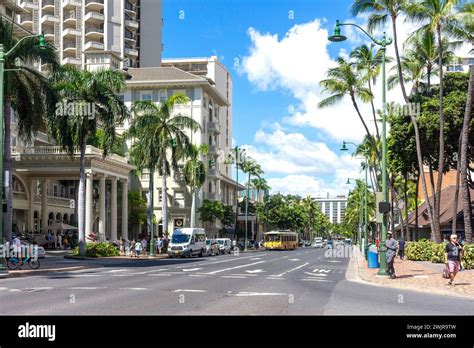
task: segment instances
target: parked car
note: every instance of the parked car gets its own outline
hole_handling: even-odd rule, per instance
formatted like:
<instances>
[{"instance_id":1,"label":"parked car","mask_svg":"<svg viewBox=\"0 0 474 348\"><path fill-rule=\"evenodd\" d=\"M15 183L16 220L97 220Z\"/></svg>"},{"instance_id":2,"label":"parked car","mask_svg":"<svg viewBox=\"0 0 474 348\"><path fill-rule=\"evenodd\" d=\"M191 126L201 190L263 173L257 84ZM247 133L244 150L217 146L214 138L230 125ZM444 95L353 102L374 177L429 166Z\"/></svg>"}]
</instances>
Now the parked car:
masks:
<instances>
[{"instance_id":1,"label":"parked car","mask_svg":"<svg viewBox=\"0 0 474 348\"><path fill-rule=\"evenodd\" d=\"M221 254L230 254L231 252L232 241L228 238L218 238L220 239L216 239L216 240L219 245L219 249Z\"/></svg>"},{"instance_id":2,"label":"parked car","mask_svg":"<svg viewBox=\"0 0 474 348\"><path fill-rule=\"evenodd\" d=\"M220 250L219 243L214 239L207 239L206 242L206 254L211 255L216 255L220 254Z\"/></svg>"},{"instance_id":3,"label":"parked car","mask_svg":"<svg viewBox=\"0 0 474 348\"><path fill-rule=\"evenodd\" d=\"M33 254L29 256L33 257L32 258L36 257L39 259L45 259L46 256L45 249L41 246L34 244L26 243L22 241L21 244L22 244L22 248L32 248L30 252Z\"/></svg>"},{"instance_id":4,"label":"parked car","mask_svg":"<svg viewBox=\"0 0 474 348\"><path fill-rule=\"evenodd\" d=\"M344 240L344 244L348 245L352 245L352 239L351 238L347 238Z\"/></svg>"}]
</instances>

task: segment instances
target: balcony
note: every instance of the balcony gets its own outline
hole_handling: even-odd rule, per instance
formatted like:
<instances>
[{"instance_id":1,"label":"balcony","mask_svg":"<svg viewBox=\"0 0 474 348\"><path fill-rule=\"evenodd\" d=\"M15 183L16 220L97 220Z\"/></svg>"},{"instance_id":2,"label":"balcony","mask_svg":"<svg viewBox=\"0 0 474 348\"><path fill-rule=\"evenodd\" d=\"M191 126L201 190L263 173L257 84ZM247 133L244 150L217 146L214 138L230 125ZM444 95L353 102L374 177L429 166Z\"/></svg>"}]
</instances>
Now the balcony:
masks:
<instances>
[{"instance_id":1,"label":"balcony","mask_svg":"<svg viewBox=\"0 0 474 348\"><path fill-rule=\"evenodd\" d=\"M129 31L125 31L124 36L125 40L130 41L128 42L135 43L136 41L136 37L134 33L133 35L133 33Z\"/></svg>"},{"instance_id":2,"label":"balcony","mask_svg":"<svg viewBox=\"0 0 474 348\"><path fill-rule=\"evenodd\" d=\"M41 17L41 23L46 23L46 24L50 23L51 24L55 23L59 23L60 19L54 16L55 15L46 14Z\"/></svg>"},{"instance_id":3,"label":"balcony","mask_svg":"<svg viewBox=\"0 0 474 348\"><path fill-rule=\"evenodd\" d=\"M85 44L84 49L84 51L104 50L104 44L100 42L94 41L89 41Z\"/></svg>"},{"instance_id":4,"label":"balcony","mask_svg":"<svg viewBox=\"0 0 474 348\"><path fill-rule=\"evenodd\" d=\"M52 8L54 12L55 2L54 0L43 0L42 3L42 7L43 13L46 9L47 10Z\"/></svg>"},{"instance_id":5,"label":"balcony","mask_svg":"<svg viewBox=\"0 0 474 348\"><path fill-rule=\"evenodd\" d=\"M220 133L220 124L217 122L209 122L208 127L208 131L214 133Z\"/></svg>"},{"instance_id":6,"label":"balcony","mask_svg":"<svg viewBox=\"0 0 474 348\"><path fill-rule=\"evenodd\" d=\"M85 30L85 34L86 38L91 40L98 41L102 40L104 36L104 28L101 26L86 26Z\"/></svg>"},{"instance_id":7,"label":"balcony","mask_svg":"<svg viewBox=\"0 0 474 348\"><path fill-rule=\"evenodd\" d=\"M73 57L67 57L63 59L62 62L63 65L69 65L80 66L82 64L81 60Z\"/></svg>"},{"instance_id":8,"label":"balcony","mask_svg":"<svg viewBox=\"0 0 474 348\"><path fill-rule=\"evenodd\" d=\"M98 12L94 11L91 11L85 14L84 21L87 23L97 23L95 24L103 23L103 22L105 18L103 13Z\"/></svg>"},{"instance_id":9,"label":"balcony","mask_svg":"<svg viewBox=\"0 0 474 348\"><path fill-rule=\"evenodd\" d=\"M139 51L135 49L129 48L125 48L125 54L133 57L138 57L139 53Z\"/></svg>"},{"instance_id":10,"label":"balcony","mask_svg":"<svg viewBox=\"0 0 474 348\"><path fill-rule=\"evenodd\" d=\"M76 16L76 12L72 10L69 11L71 12L66 12L63 14L64 24L66 26L70 26L68 27L75 26L76 26L77 19Z\"/></svg>"},{"instance_id":11,"label":"balcony","mask_svg":"<svg viewBox=\"0 0 474 348\"><path fill-rule=\"evenodd\" d=\"M23 0L19 5L21 7L25 10L29 11L30 10L38 10L39 8L38 4L30 0L31 1L27 1Z\"/></svg>"},{"instance_id":12,"label":"balcony","mask_svg":"<svg viewBox=\"0 0 474 348\"><path fill-rule=\"evenodd\" d=\"M128 2L125 5L125 11L128 15L132 16L136 16L136 5L132 4Z\"/></svg>"},{"instance_id":13,"label":"balcony","mask_svg":"<svg viewBox=\"0 0 474 348\"><path fill-rule=\"evenodd\" d=\"M83 5L82 4L80 0L63 0L63 4L62 4L64 9L75 9L75 7L79 7Z\"/></svg>"},{"instance_id":14,"label":"balcony","mask_svg":"<svg viewBox=\"0 0 474 348\"><path fill-rule=\"evenodd\" d=\"M63 54L66 56L76 56L77 47L76 46L76 42L74 41L67 41L63 43Z\"/></svg>"},{"instance_id":15,"label":"balcony","mask_svg":"<svg viewBox=\"0 0 474 348\"><path fill-rule=\"evenodd\" d=\"M126 27L131 30L137 30L139 28L139 24L138 22L134 20L126 19L125 22Z\"/></svg>"},{"instance_id":16,"label":"balcony","mask_svg":"<svg viewBox=\"0 0 474 348\"><path fill-rule=\"evenodd\" d=\"M68 39L72 39L81 35L81 31L76 29L70 28L67 28L62 31L63 38Z\"/></svg>"},{"instance_id":17,"label":"balcony","mask_svg":"<svg viewBox=\"0 0 474 348\"><path fill-rule=\"evenodd\" d=\"M85 8L88 10L96 11L99 12L104 9L104 0L86 0L86 3Z\"/></svg>"},{"instance_id":18,"label":"balcony","mask_svg":"<svg viewBox=\"0 0 474 348\"><path fill-rule=\"evenodd\" d=\"M33 19L32 15L23 15L21 16L20 17L20 25L25 27L27 29L31 29L33 25Z\"/></svg>"},{"instance_id":19,"label":"balcony","mask_svg":"<svg viewBox=\"0 0 474 348\"><path fill-rule=\"evenodd\" d=\"M54 30L53 28L49 28L45 27L43 30L43 34L46 40L50 41L48 42L54 41L55 36L54 34Z\"/></svg>"}]
</instances>

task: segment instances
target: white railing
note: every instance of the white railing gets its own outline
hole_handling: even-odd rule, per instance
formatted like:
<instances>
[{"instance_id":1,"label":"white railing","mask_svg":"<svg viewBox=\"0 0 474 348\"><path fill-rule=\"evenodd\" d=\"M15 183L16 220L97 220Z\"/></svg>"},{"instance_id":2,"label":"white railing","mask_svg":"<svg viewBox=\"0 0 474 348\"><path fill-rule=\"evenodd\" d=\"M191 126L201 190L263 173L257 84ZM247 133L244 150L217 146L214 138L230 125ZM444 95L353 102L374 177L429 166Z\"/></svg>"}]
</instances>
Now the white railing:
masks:
<instances>
[{"instance_id":1,"label":"white railing","mask_svg":"<svg viewBox=\"0 0 474 348\"><path fill-rule=\"evenodd\" d=\"M12 154L17 155L67 155L68 153L59 146L35 146L33 147L12 147ZM87 144L86 148L85 155L94 155L102 157L103 155L103 151L93 146ZM120 162L127 163L127 159L121 156L114 154L110 154L106 157L109 159L112 159ZM74 156L79 156L80 154L79 149L75 149Z\"/></svg>"}]
</instances>

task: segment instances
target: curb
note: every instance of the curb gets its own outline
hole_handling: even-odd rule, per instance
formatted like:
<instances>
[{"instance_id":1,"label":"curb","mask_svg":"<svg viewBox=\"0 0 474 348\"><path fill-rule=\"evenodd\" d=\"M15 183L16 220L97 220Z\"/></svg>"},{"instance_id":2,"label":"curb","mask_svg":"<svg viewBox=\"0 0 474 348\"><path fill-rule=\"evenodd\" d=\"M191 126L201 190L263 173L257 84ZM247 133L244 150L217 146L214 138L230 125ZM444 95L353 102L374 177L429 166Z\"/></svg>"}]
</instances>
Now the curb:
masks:
<instances>
[{"instance_id":1,"label":"curb","mask_svg":"<svg viewBox=\"0 0 474 348\"><path fill-rule=\"evenodd\" d=\"M358 266L358 259L362 256L357 248L354 253L356 256L350 259L347 271L345 276L346 280L363 284L387 288L395 289L412 291L426 294L426 293L446 296L447 297L459 297L472 300L474 297L473 295L469 295L461 294L453 292L446 292L446 291L431 287L419 287L415 288L396 284L392 285L387 285L378 283L370 279L360 275L360 269Z\"/></svg>"}]
</instances>

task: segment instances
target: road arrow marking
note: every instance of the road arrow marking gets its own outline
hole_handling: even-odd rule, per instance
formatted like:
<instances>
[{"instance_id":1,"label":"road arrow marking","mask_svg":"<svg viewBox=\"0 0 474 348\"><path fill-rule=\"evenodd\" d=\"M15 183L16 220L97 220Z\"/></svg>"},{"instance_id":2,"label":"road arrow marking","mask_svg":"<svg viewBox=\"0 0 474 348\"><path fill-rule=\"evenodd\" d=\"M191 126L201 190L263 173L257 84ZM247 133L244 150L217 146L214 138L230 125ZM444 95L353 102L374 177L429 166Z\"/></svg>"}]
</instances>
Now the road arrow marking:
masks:
<instances>
[{"instance_id":1,"label":"road arrow marking","mask_svg":"<svg viewBox=\"0 0 474 348\"><path fill-rule=\"evenodd\" d=\"M328 273L332 270L321 269L315 268L317 269L313 270L313 273L319 272L320 273Z\"/></svg>"}]
</instances>

